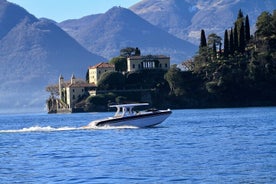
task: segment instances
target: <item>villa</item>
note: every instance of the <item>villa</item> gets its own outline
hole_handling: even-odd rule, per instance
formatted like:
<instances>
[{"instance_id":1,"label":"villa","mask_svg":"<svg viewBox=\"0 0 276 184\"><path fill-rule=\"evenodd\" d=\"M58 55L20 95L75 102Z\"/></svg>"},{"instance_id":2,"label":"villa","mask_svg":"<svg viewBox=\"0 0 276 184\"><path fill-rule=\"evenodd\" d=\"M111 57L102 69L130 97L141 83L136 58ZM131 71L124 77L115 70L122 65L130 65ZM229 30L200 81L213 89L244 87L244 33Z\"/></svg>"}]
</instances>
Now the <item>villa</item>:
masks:
<instances>
[{"instance_id":1,"label":"villa","mask_svg":"<svg viewBox=\"0 0 276 184\"><path fill-rule=\"evenodd\" d=\"M115 65L108 63L102 62L88 68L88 82L80 79L76 79L73 74L70 81L65 82L61 74L59 78L58 89L59 98L56 98L52 95L47 101L48 111L49 113L66 112L75 112L79 111L77 106L76 106L79 101L85 98L90 95L90 96L94 96L103 91L97 91L97 86L100 79L103 74L107 72L115 72ZM141 70L150 70L157 69L168 70L170 67L170 57L162 55L149 55L145 56L131 56L127 57L127 72L133 72ZM140 90L144 89L133 89L128 92Z\"/></svg>"},{"instance_id":2,"label":"villa","mask_svg":"<svg viewBox=\"0 0 276 184\"><path fill-rule=\"evenodd\" d=\"M149 69L159 69L168 70L170 67L170 57L169 57L162 55L148 55L146 56L131 56L127 58L127 72L133 72L138 70Z\"/></svg>"},{"instance_id":3,"label":"villa","mask_svg":"<svg viewBox=\"0 0 276 184\"><path fill-rule=\"evenodd\" d=\"M79 110L76 107L77 101L78 103L81 98L87 97L85 96L89 95L89 91L97 89L96 88L95 84L90 84L85 81L81 79L76 79L74 75L71 76L71 80L69 81L64 81L64 79L62 75L60 75L59 79L58 88L59 98L54 98L56 97L52 96L47 100L48 113L68 112L74 112Z\"/></svg>"},{"instance_id":4,"label":"villa","mask_svg":"<svg viewBox=\"0 0 276 184\"><path fill-rule=\"evenodd\" d=\"M102 62L94 66L89 67L89 83L91 84L95 84L97 87L98 82L100 78L103 73L115 71L115 66L112 64Z\"/></svg>"}]
</instances>

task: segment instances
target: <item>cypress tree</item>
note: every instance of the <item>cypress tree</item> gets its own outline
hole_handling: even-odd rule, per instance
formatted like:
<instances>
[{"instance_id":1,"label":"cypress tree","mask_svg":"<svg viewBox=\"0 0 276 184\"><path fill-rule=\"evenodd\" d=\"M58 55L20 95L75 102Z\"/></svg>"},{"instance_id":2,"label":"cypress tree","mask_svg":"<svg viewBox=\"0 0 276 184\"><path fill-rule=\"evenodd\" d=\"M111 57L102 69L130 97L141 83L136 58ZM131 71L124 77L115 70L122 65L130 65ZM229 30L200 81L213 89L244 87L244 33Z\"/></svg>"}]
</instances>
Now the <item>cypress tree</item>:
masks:
<instances>
[{"instance_id":1,"label":"cypress tree","mask_svg":"<svg viewBox=\"0 0 276 184\"><path fill-rule=\"evenodd\" d=\"M241 12L241 8L238 13L238 14L237 18L235 22L235 26L237 27L237 31L239 31L243 22L244 22L244 16L242 10Z\"/></svg>"},{"instance_id":2,"label":"cypress tree","mask_svg":"<svg viewBox=\"0 0 276 184\"><path fill-rule=\"evenodd\" d=\"M235 23L233 37L233 41L234 45L233 49L233 53L238 50L238 44L239 46L238 40L238 36L237 23Z\"/></svg>"},{"instance_id":3,"label":"cypress tree","mask_svg":"<svg viewBox=\"0 0 276 184\"><path fill-rule=\"evenodd\" d=\"M233 34L233 30L231 27L229 42L229 54L233 55L234 51L234 41Z\"/></svg>"},{"instance_id":4,"label":"cypress tree","mask_svg":"<svg viewBox=\"0 0 276 184\"><path fill-rule=\"evenodd\" d=\"M206 39L205 32L202 28L201 33L200 46L200 48L208 46L207 45Z\"/></svg>"},{"instance_id":5,"label":"cypress tree","mask_svg":"<svg viewBox=\"0 0 276 184\"><path fill-rule=\"evenodd\" d=\"M238 14L237 19L243 19L244 16L242 10L240 8Z\"/></svg>"},{"instance_id":6,"label":"cypress tree","mask_svg":"<svg viewBox=\"0 0 276 184\"><path fill-rule=\"evenodd\" d=\"M239 33L239 51L240 53L244 53L245 49L245 33L244 24L242 21L241 27Z\"/></svg>"},{"instance_id":7,"label":"cypress tree","mask_svg":"<svg viewBox=\"0 0 276 184\"><path fill-rule=\"evenodd\" d=\"M227 58L229 54L229 45L228 36L228 32L229 31L225 30L224 39L224 56Z\"/></svg>"},{"instance_id":8,"label":"cypress tree","mask_svg":"<svg viewBox=\"0 0 276 184\"><path fill-rule=\"evenodd\" d=\"M247 44L249 42L250 38L250 28L248 15L246 15L245 24L245 37Z\"/></svg>"},{"instance_id":9,"label":"cypress tree","mask_svg":"<svg viewBox=\"0 0 276 184\"><path fill-rule=\"evenodd\" d=\"M221 58L222 54L222 43L220 41L219 46L219 55Z\"/></svg>"},{"instance_id":10,"label":"cypress tree","mask_svg":"<svg viewBox=\"0 0 276 184\"><path fill-rule=\"evenodd\" d=\"M137 56L140 56L141 54L141 52L139 48L137 46L135 49L135 54L133 55Z\"/></svg>"}]
</instances>

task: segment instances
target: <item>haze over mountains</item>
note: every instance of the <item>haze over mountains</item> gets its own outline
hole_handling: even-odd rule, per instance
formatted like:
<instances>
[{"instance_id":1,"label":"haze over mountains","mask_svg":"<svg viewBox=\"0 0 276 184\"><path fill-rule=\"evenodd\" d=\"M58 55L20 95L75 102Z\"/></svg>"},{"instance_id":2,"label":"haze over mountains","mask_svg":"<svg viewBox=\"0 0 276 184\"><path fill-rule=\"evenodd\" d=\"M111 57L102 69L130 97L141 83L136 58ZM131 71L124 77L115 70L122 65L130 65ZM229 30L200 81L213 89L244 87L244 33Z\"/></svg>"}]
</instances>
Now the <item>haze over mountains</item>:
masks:
<instances>
[{"instance_id":1,"label":"haze over mountains","mask_svg":"<svg viewBox=\"0 0 276 184\"><path fill-rule=\"evenodd\" d=\"M0 89L1 93L0 102L0 112L20 109L35 108L43 109L45 100L49 94L44 91L46 85L57 82L57 77L62 73L67 80L72 74L84 78L87 67L102 61L106 61L119 54L120 49L127 47L139 47L143 54L164 54L170 56L173 63L179 63L194 55L198 47L199 31L204 28L208 34L212 32L221 33L232 25L237 15L238 10L242 9L245 15L249 14L252 28L257 18L263 10L270 11L276 9L276 1L272 0L168 0L144 0L127 9L119 7L115 7L103 14L89 15L80 19L66 21L59 23L45 19L38 19L22 8L5 0L0 0Z\"/></svg>"}]
</instances>

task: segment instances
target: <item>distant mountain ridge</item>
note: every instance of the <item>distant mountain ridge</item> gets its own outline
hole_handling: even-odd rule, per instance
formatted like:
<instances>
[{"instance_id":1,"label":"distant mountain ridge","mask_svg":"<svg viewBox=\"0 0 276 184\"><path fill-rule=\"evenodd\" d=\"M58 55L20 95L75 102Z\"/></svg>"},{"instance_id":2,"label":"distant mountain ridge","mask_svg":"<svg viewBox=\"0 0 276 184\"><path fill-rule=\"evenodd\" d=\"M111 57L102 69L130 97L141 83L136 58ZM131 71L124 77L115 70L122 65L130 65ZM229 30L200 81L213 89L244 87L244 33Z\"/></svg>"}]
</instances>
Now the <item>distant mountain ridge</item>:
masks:
<instances>
[{"instance_id":1,"label":"distant mountain ridge","mask_svg":"<svg viewBox=\"0 0 276 184\"><path fill-rule=\"evenodd\" d=\"M58 76L62 73L65 77L69 77L73 73L78 77L84 78L87 68L105 59L88 51L61 29L52 22L45 19L39 20L22 8L14 4L8 2L4 0L0 0L0 84L1 82L0 90L2 95L0 97L0 111L6 111L10 108L20 110L24 107L39 107L43 108L45 95L49 95L44 90L46 85L57 81Z\"/></svg>"},{"instance_id":2,"label":"distant mountain ridge","mask_svg":"<svg viewBox=\"0 0 276 184\"><path fill-rule=\"evenodd\" d=\"M240 8L244 13L244 15L248 14L251 24L252 29L254 32L254 25L258 16L264 11L272 11L276 9L276 1L272 0L232 0L168 0L164 1L158 0L143 0L138 3L130 7L131 10L149 22L174 35L182 39L195 44L199 44L200 30L204 29L207 35L211 33L215 33L223 36L224 30L230 28L237 17L237 14Z\"/></svg>"},{"instance_id":3,"label":"distant mountain ridge","mask_svg":"<svg viewBox=\"0 0 276 184\"><path fill-rule=\"evenodd\" d=\"M84 18L76 20L70 20L57 24L63 29L69 33L73 37L92 52L108 58L111 58L119 55L120 49L127 47L139 47L143 54L162 54L171 56L172 62L177 63L182 61L186 58L191 57L194 53L196 47L195 46L168 33L154 26L135 14L130 10L120 7L114 7L105 13L100 15L84 17Z\"/></svg>"},{"instance_id":4,"label":"distant mountain ridge","mask_svg":"<svg viewBox=\"0 0 276 184\"><path fill-rule=\"evenodd\" d=\"M192 4L184 0L168 0L164 1L156 0L143 0L132 6L130 8L133 12L140 16L151 23L172 34L180 38L184 38L183 36L188 30L188 28L191 24L192 19L196 12L196 10Z\"/></svg>"}]
</instances>

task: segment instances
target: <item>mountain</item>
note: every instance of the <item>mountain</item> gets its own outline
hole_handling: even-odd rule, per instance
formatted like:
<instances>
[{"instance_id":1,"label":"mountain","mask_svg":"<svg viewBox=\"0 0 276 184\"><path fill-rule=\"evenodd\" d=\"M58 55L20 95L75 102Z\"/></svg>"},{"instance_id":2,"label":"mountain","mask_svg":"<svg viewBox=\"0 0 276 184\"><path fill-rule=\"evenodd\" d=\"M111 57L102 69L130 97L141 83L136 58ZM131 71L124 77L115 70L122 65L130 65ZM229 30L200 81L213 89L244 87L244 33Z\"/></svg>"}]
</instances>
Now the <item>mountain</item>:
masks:
<instances>
[{"instance_id":1,"label":"mountain","mask_svg":"<svg viewBox=\"0 0 276 184\"><path fill-rule=\"evenodd\" d=\"M155 25L169 33L170 33L180 38L185 38L181 35L185 35L188 30L188 28L192 23L191 21L197 10L188 2L184 0L168 0L164 1L158 0L143 0L129 8L135 13L151 23L151 24Z\"/></svg>"},{"instance_id":2,"label":"mountain","mask_svg":"<svg viewBox=\"0 0 276 184\"><path fill-rule=\"evenodd\" d=\"M276 9L276 0L203 0L168 0L164 1L160 0L144 0L130 7L132 11L146 20L164 30L182 39L198 45L200 34L200 30L204 29L207 35L211 33L215 33L223 37L224 30L232 27L235 20L236 20L239 9L243 10L244 16L248 14L251 23L252 31L254 31L254 25L259 15L264 11L270 11Z\"/></svg>"},{"instance_id":3,"label":"mountain","mask_svg":"<svg viewBox=\"0 0 276 184\"><path fill-rule=\"evenodd\" d=\"M62 29L66 31L86 48L92 52L107 58L111 58L119 55L120 49L127 47L139 47L143 55L150 54L162 54L171 56L172 63L178 63L193 55L196 49L194 45L182 40L151 24L127 9L120 7L113 7L104 14L89 16L76 20L69 20L58 24Z\"/></svg>"},{"instance_id":4,"label":"mountain","mask_svg":"<svg viewBox=\"0 0 276 184\"><path fill-rule=\"evenodd\" d=\"M56 83L59 75L62 74L68 78L74 73L78 77L84 78L88 67L106 59L88 51L84 48L76 41L54 23L46 19L38 19L19 6L8 2L5 0L0 0L0 84L0 89L1 93L0 100L0 112L9 111L13 109L20 111L38 107L42 110L44 106L47 95L45 91L45 86L52 83Z\"/></svg>"}]
</instances>

